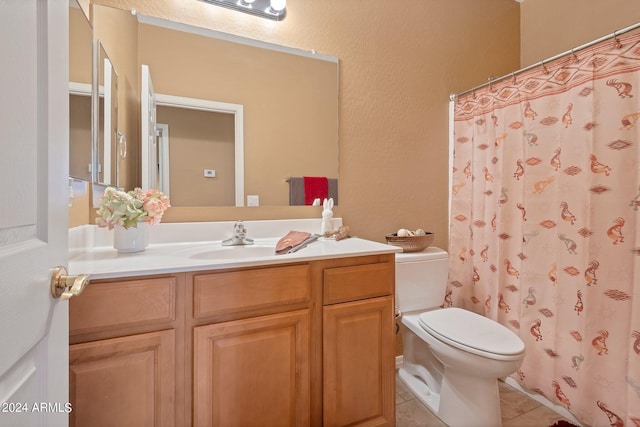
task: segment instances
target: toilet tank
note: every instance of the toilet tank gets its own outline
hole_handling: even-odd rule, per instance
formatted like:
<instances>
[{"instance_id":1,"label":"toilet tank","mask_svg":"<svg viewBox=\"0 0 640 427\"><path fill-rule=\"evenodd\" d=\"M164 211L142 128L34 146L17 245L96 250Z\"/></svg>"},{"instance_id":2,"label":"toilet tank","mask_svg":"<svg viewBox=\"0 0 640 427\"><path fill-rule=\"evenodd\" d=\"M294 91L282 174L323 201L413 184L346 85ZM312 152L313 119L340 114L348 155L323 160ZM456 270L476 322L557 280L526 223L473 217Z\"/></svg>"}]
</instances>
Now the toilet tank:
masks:
<instances>
[{"instance_id":1,"label":"toilet tank","mask_svg":"<svg viewBox=\"0 0 640 427\"><path fill-rule=\"evenodd\" d=\"M425 310L440 307L443 303L447 284L448 272L448 255L446 251L436 247L429 247L423 251L411 253L396 253L396 304L402 312L407 312L419 310Z\"/></svg>"}]
</instances>

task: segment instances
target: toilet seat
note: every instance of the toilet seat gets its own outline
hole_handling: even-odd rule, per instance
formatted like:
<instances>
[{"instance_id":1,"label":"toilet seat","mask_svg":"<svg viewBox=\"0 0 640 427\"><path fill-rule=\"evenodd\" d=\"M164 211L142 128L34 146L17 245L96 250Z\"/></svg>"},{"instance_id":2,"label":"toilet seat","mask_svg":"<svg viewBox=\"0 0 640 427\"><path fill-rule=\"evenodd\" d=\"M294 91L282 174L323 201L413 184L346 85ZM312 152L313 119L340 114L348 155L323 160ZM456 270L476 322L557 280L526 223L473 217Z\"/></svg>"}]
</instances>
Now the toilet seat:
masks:
<instances>
[{"instance_id":1,"label":"toilet seat","mask_svg":"<svg viewBox=\"0 0 640 427\"><path fill-rule=\"evenodd\" d=\"M490 319L470 311L452 307L425 312L418 315L418 322L422 329L438 340L464 351L481 356L497 360L513 360L521 357L525 349L523 341L514 333L504 326Z\"/></svg>"}]
</instances>

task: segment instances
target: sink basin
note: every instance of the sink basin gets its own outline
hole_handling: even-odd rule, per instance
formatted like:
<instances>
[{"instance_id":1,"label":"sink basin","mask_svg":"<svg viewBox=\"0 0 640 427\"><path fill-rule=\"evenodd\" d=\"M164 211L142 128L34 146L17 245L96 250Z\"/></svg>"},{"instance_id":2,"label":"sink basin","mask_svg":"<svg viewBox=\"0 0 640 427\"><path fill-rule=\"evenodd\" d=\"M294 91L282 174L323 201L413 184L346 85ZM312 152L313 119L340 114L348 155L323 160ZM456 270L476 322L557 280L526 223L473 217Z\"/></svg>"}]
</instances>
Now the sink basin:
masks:
<instances>
[{"instance_id":1,"label":"sink basin","mask_svg":"<svg viewBox=\"0 0 640 427\"><path fill-rule=\"evenodd\" d=\"M195 259L244 259L259 258L271 256L275 256L275 246L267 245L240 245L238 246L225 246L209 247L201 251L190 256L190 258Z\"/></svg>"}]
</instances>

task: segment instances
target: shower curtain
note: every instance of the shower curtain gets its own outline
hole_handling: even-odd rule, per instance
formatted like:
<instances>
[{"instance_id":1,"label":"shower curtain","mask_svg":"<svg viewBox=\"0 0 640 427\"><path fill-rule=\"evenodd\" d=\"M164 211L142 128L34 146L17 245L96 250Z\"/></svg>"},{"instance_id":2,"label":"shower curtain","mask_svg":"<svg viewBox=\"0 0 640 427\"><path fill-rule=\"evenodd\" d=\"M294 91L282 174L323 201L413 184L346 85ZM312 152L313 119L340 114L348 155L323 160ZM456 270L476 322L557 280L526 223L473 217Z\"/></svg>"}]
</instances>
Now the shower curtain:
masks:
<instances>
[{"instance_id":1,"label":"shower curtain","mask_svg":"<svg viewBox=\"0 0 640 427\"><path fill-rule=\"evenodd\" d=\"M512 376L524 387L568 409L579 421L592 426L640 426L640 33L611 39L469 93L452 101L452 157L450 223L450 270L445 305L463 307L498 321L519 335L526 344L526 356L520 369Z\"/></svg>"}]
</instances>

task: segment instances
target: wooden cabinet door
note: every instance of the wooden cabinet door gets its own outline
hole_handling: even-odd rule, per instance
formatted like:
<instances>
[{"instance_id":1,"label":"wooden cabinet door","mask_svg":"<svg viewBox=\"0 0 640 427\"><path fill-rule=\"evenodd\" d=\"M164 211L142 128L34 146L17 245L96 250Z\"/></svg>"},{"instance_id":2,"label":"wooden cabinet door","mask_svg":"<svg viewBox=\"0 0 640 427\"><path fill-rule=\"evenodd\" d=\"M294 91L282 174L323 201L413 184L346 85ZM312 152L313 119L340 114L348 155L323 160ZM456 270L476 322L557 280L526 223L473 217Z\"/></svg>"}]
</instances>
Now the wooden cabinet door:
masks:
<instances>
[{"instance_id":1,"label":"wooden cabinet door","mask_svg":"<svg viewBox=\"0 0 640 427\"><path fill-rule=\"evenodd\" d=\"M395 426L395 406L394 397L395 383L393 298L385 297L332 305L323 307L323 425L328 426Z\"/></svg>"},{"instance_id":2,"label":"wooden cabinet door","mask_svg":"<svg viewBox=\"0 0 640 427\"><path fill-rule=\"evenodd\" d=\"M73 410L70 414L70 426L137 426L172 426L176 424L174 404L175 398L175 344L174 329L71 345L69 354L70 368L70 400Z\"/></svg>"},{"instance_id":3,"label":"wooden cabinet door","mask_svg":"<svg viewBox=\"0 0 640 427\"><path fill-rule=\"evenodd\" d=\"M250 426L308 426L310 422L310 368L309 361L310 311L306 309L297 311L194 327L194 386L193 407L194 413L193 426L245 427Z\"/></svg>"}]
</instances>

